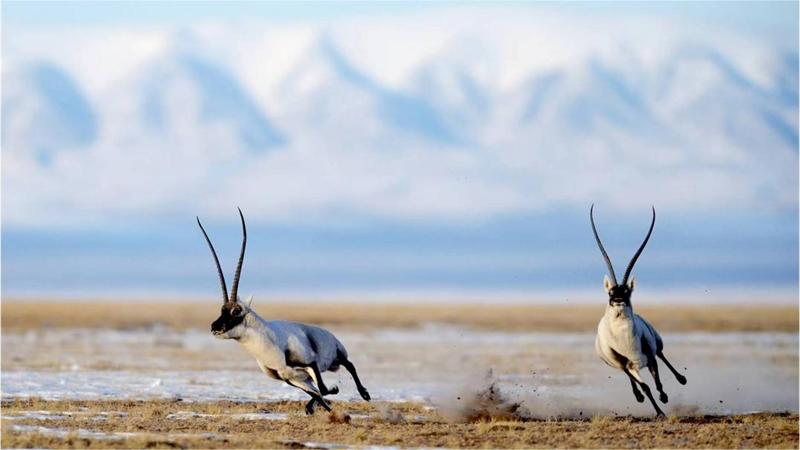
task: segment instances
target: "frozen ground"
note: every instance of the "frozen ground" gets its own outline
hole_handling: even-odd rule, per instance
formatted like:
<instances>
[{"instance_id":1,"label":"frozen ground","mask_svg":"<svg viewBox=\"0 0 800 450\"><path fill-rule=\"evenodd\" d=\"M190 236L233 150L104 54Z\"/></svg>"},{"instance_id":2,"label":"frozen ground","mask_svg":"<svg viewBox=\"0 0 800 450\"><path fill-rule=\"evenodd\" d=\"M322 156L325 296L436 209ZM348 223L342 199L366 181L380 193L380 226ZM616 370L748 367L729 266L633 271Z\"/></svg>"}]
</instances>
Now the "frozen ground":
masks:
<instances>
[{"instance_id":1,"label":"frozen ground","mask_svg":"<svg viewBox=\"0 0 800 450\"><path fill-rule=\"evenodd\" d=\"M419 328L370 331L343 329L333 330L347 346L366 386L376 400L419 401L439 406L457 404L463 393L483 388L489 369L506 397L520 403L535 416L609 413L650 415L650 405L635 403L627 378L603 364L593 353L594 334L492 332L432 324ZM2 334L2 399L31 396L49 399L120 399L181 398L187 401L219 400L268 401L283 399L304 399L305 394L263 376L252 359L233 341L216 340L205 330L177 331L159 327L144 329L120 330L86 329L39 330L16 334ZM662 378L670 400L665 412L725 414L759 411L798 411L798 334L792 333L674 333L665 335L667 357L689 378L687 386L679 386L666 369L662 369ZM349 375L342 371L325 375L327 385L338 384L343 391L334 400L359 400Z\"/></svg>"}]
</instances>

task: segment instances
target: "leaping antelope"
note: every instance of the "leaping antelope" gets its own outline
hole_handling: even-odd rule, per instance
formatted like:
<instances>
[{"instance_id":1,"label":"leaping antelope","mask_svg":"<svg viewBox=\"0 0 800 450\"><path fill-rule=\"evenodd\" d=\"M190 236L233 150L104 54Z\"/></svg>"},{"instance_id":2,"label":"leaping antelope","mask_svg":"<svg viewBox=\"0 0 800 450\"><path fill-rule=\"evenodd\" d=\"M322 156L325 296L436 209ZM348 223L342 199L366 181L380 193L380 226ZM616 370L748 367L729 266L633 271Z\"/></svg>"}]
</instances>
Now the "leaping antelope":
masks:
<instances>
[{"instance_id":1,"label":"leaping antelope","mask_svg":"<svg viewBox=\"0 0 800 450\"><path fill-rule=\"evenodd\" d=\"M662 339L654 327L642 317L634 313L631 303L631 295L635 286L635 278L628 279L638 258L649 240L654 227L656 216L654 206L651 225L646 237L627 267L621 284L617 283L615 273L610 259L598 235L594 222L592 205L590 209L590 219L595 239L606 263L609 274L604 277L604 286L609 298L604 314L599 323L594 349L605 363L626 373L630 380L633 393L637 401L641 403L645 401L637 386L646 394L659 416L665 415L654 399L648 386L639 374L640 370L647 366L655 382L662 403L668 403L668 398L660 381L656 356L662 360L674 375L680 384L686 384L686 378L677 371L664 356Z\"/></svg>"},{"instance_id":2,"label":"leaping antelope","mask_svg":"<svg viewBox=\"0 0 800 450\"><path fill-rule=\"evenodd\" d=\"M238 288L247 240L247 232L243 215L239 208L243 237L241 250L229 298L224 276L215 250L198 216L197 221L214 258L223 295L223 303L220 316L211 325L212 334L218 338L236 340L255 358L260 369L268 376L305 391L312 399L304 406L307 414L313 414L316 402L330 412L331 408L323 396L336 394L340 391L337 386L327 389L320 373L327 371L337 371L341 365L351 374L362 398L369 401L371 396L362 384L343 344L328 330L307 324L285 321L266 321L251 308L252 296L243 303L238 296Z\"/></svg>"}]
</instances>

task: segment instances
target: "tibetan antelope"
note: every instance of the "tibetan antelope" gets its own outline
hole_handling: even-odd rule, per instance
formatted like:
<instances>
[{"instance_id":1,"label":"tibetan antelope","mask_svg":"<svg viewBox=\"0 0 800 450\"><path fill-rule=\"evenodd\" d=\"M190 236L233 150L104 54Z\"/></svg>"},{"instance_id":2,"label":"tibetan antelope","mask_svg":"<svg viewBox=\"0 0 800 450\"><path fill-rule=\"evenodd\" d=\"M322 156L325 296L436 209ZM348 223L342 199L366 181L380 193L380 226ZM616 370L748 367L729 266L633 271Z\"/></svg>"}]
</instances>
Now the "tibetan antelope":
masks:
<instances>
[{"instance_id":1,"label":"tibetan antelope","mask_svg":"<svg viewBox=\"0 0 800 450\"><path fill-rule=\"evenodd\" d=\"M646 237L626 268L621 285L617 281L611 261L598 235L594 222L593 205L590 209L590 219L594 236L607 266L609 274L604 277L604 286L609 298L604 314L599 323L595 344L595 350L603 361L610 366L622 370L629 378L634 395L639 403L644 402L644 398L637 386L645 393L659 416L665 415L654 399L649 388L640 375L639 371L646 367L650 372L655 382L662 403L668 403L668 398L660 381L656 356L662 360L674 375L680 384L686 384L686 378L675 369L666 358L663 352L663 341L654 327L642 317L634 313L631 302L631 296L635 286L635 278L628 279L638 258L647 244L653 230L656 216L654 206L652 210L652 221Z\"/></svg>"},{"instance_id":2,"label":"tibetan antelope","mask_svg":"<svg viewBox=\"0 0 800 450\"><path fill-rule=\"evenodd\" d=\"M251 308L252 296L243 303L238 296L238 288L247 240L247 232L244 217L239 208L243 237L241 250L229 298L224 276L215 250L198 217L197 221L213 256L223 294L223 303L220 316L211 325L212 334L218 338L236 340L255 358L260 369L269 377L282 381L307 393L312 398L305 406L306 414L312 414L317 403L330 412L331 408L323 396L338 394L338 386L327 388L320 373L327 371L337 371L341 365L351 374L362 398L369 401L371 396L362 384L343 344L329 331L319 327L295 322L268 320L263 319Z\"/></svg>"}]
</instances>

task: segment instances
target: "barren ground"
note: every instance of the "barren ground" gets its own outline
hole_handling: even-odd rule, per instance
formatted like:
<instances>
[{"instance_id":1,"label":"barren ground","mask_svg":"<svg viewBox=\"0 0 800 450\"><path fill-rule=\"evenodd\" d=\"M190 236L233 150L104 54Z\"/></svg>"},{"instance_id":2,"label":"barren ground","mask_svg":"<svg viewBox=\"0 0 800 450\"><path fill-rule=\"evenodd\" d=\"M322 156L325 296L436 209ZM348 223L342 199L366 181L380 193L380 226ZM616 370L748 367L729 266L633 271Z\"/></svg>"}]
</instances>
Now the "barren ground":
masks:
<instances>
[{"instance_id":1,"label":"barren ground","mask_svg":"<svg viewBox=\"0 0 800 450\"><path fill-rule=\"evenodd\" d=\"M338 384L343 392L332 399L334 414L319 411L311 418L303 414L303 394L262 376L251 357L231 341L215 340L207 331L220 306L212 303L163 303L4 301L2 305L2 448L357 448L373 446L477 448L583 447L732 448L798 448L797 382L798 364L798 309L794 306L641 307L637 309L663 333L670 358L690 380L684 387L665 374L665 386L670 395L666 419L654 419L649 405L635 403L626 379L598 361L591 344L603 306L411 305L325 304L255 304L264 317L311 322L331 328L346 344L374 400L369 403L360 400L347 373L325 374L327 384Z\"/></svg>"},{"instance_id":2,"label":"barren ground","mask_svg":"<svg viewBox=\"0 0 800 450\"><path fill-rule=\"evenodd\" d=\"M330 445L341 446L453 447L460 448L589 447L762 448L798 448L798 416L794 414L761 414L726 416L673 416L662 419L599 416L578 420L522 420L511 417L490 418L482 417L456 423L447 420L436 412L417 404L403 403L342 403L335 414L320 412L310 418L300 414L300 402L241 403L229 402L193 403L169 401L48 401L29 399L3 402L2 448L98 448L297 448ZM235 416L243 413L261 413L286 414L286 418L274 420ZM19 432L31 427L41 427L38 432Z\"/></svg>"}]
</instances>

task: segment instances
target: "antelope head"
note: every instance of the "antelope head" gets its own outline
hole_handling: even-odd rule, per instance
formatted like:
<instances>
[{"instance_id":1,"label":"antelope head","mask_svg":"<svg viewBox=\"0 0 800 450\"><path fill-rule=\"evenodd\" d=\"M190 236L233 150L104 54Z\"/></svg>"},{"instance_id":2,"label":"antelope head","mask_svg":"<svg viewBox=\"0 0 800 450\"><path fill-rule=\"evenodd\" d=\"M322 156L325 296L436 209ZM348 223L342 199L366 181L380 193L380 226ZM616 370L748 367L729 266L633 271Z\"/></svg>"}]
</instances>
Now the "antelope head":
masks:
<instances>
[{"instance_id":1,"label":"antelope head","mask_svg":"<svg viewBox=\"0 0 800 450\"><path fill-rule=\"evenodd\" d=\"M593 214L593 204L590 209L590 219L595 239L607 266L609 274L604 277L604 286L606 291L609 296L609 306L614 307L631 307L631 296L635 286L635 278L629 278L635 264L646 245L650 237L654 227L656 216L654 206L652 209L652 221L648 232L643 242L630 261L625 271L622 283L618 283L616 277L611 261L600 239L594 223Z\"/></svg>"},{"instance_id":2,"label":"antelope head","mask_svg":"<svg viewBox=\"0 0 800 450\"><path fill-rule=\"evenodd\" d=\"M241 219L243 238L240 254L234 276L232 288L229 297L223 272L217 255L209 237L202 225L198 217L197 222L211 251L216 267L222 291L223 302L220 315L211 325L211 331L214 336L224 339L239 339L244 331L240 326L249 312L252 296L247 301L243 302L238 298L238 288L247 240L247 234L245 222L242 212L237 208Z\"/></svg>"}]
</instances>

